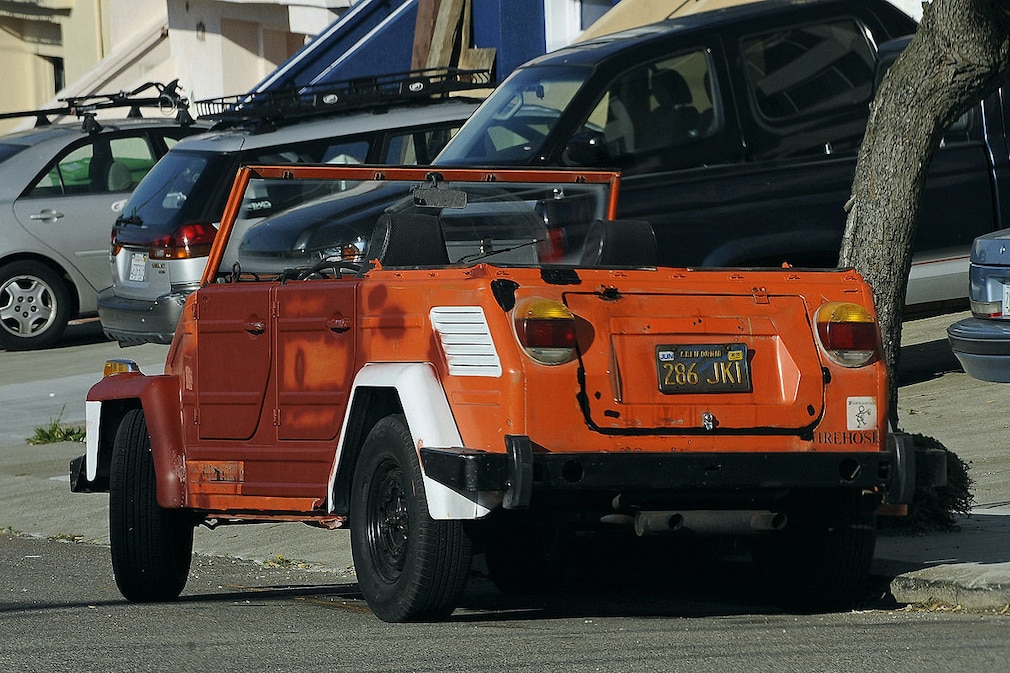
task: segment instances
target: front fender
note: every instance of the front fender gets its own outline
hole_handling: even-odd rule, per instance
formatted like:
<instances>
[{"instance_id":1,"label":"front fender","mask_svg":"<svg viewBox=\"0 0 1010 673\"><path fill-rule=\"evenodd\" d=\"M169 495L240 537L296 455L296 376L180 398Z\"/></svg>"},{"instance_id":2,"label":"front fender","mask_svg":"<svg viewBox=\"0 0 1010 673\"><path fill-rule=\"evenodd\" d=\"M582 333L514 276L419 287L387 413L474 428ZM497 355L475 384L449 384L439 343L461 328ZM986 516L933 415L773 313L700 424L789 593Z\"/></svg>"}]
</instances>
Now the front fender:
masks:
<instances>
[{"instance_id":1,"label":"front fender","mask_svg":"<svg viewBox=\"0 0 1010 673\"><path fill-rule=\"evenodd\" d=\"M366 390L390 390L395 394L410 431L422 470L429 513L433 519L476 519L487 515L493 506L501 501L501 494L480 493L475 500L435 480L424 472L424 466L420 459L420 448L425 447L449 448L464 446L450 406L433 365L425 362L368 363L357 373L352 386L348 408L329 481L329 511L335 511L334 493L338 483L350 484L349 474L356 458L356 447L349 446L350 428L360 422L367 413L366 405L356 403Z\"/></svg>"},{"instance_id":2,"label":"front fender","mask_svg":"<svg viewBox=\"0 0 1010 673\"><path fill-rule=\"evenodd\" d=\"M86 477L92 482L97 475L101 461L110 462L115 431L126 409L140 405L143 410L149 431L157 481L157 503L164 508L179 508L185 505L185 457L180 412L180 391L178 377L173 375L148 376L138 373L126 373L104 378L90 389L86 401L87 428Z\"/></svg>"}]
</instances>

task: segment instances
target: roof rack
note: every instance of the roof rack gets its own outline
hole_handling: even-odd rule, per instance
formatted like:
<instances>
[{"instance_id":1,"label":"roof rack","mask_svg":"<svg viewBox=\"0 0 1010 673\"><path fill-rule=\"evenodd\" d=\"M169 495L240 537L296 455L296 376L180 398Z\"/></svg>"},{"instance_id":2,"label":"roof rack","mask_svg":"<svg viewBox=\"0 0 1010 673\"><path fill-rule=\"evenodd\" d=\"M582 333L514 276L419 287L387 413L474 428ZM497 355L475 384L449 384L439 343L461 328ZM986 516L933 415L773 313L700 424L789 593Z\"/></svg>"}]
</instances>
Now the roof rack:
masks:
<instances>
[{"instance_id":1,"label":"roof rack","mask_svg":"<svg viewBox=\"0 0 1010 673\"><path fill-rule=\"evenodd\" d=\"M447 96L449 92L490 87L492 80L490 70L467 70L456 68L433 68L358 78L296 88L264 91L197 101L195 103L199 118L231 123L266 121L307 117L440 96Z\"/></svg>"},{"instance_id":2,"label":"roof rack","mask_svg":"<svg viewBox=\"0 0 1010 673\"><path fill-rule=\"evenodd\" d=\"M36 127L46 126L50 124L49 116L73 116L85 118L84 129L93 132L102 128L94 119L96 111L105 109L129 107L128 118L142 118L141 109L155 107L164 112L177 112L176 120L183 126L194 123L188 112L189 100L179 93L178 80L174 80L167 85L154 82L149 82L129 91L62 98L58 99L66 104L60 107L16 112L0 113L0 120L36 116ZM154 88L156 95L140 96L140 94Z\"/></svg>"}]
</instances>

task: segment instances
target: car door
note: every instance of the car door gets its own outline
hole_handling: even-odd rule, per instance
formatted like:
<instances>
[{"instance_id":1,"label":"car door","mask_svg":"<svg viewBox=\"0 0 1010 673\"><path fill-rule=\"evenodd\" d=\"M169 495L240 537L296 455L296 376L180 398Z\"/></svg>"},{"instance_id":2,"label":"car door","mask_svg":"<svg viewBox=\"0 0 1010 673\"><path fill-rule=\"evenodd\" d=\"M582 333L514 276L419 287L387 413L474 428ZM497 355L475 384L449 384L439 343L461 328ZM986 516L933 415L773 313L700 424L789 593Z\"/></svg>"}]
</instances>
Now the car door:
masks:
<instances>
[{"instance_id":1,"label":"car door","mask_svg":"<svg viewBox=\"0 0 1010 673\"><path fill-rule=\"evenodd\" d=\"M223 446L221 440L252 441L261 427L269 434L258 441L272 443L272 404L266 404L268 381L272 367L272 349L273 327L271 321L272 292L276 284L269 281L210 285L199 292L196 309L196 421L200 441L210 446Z\"/></svg>"},{"instance_id":2,"label":"car door","mask_svg":"<svg viewBox=\"0 0 1010 673\"><path fill-rule=\"evenodd\" d=\"M159 153L150 137L143 131L127 135L94 134L68 147L56 157L15 202L14 212L21 225L38 238L62 254L95 292L110 285L109 241L112 224L134 186L156 162Z\"/></svg>"},{"instance_id":3,"label":"car door","mask_svg":"<svg viewBox=\"0 0 1010 673\"><path fill-rule=\"evenodd\" d=\"M355 290L357 284L347 280L313 280L289 283L276 288L276 343L277 431L279 440L325 440L320 473L325 473L332 459L335 441L345 414L349 390L353 374L355 335L353 327Z\"/></svg>"}]
</instances>

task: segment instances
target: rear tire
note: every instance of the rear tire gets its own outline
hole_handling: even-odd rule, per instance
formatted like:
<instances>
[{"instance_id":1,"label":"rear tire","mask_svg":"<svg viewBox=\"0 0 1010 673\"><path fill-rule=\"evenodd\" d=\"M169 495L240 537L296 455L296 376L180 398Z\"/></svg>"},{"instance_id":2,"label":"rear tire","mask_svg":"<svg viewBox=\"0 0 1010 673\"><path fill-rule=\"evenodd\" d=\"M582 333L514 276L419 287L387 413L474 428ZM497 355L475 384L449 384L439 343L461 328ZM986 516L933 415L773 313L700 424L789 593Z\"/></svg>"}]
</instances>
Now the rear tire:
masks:
<instances>
[{"instance_id":1,"label":"rear tire","mask_svg":"<svg viewBox=\"0 0 1010 673\"><path fill-rule=\"evenodd\" d=\"M63 279L46 265L31 260L14 262L0 267L0 347L9 350L23 350L47 348L55 344L64 332L70 317L71 303L69 291Z\"/></svg>"},{"instance_id":2,"label":"rear tire","mask_svg":"<svg viewBox=\"0 0 1010 673\"><path fill-rule=\"evenodd\" d=\"M789 512L789 522L785 531L756 540L752 552L755 564L775 593L775 600L784 608L804 611L846 609L865 599L876 540L875 516L871 509L867 509L859 491L845 490L800 493Z\"/></svg>"},{"instance_id":3,"label":"rear tire","mask_svg":"<svg viewBox=\"0 0 1010 673\"><path fill-rule=\"evenodd\" d=\"M179 596L187 581L192 556L194 523L186 511L162 508L157 503L155 470L146 420L141 410L132 410L125 415L116 433L110 475L110 504L109 515L112 564L117 585L125 599L137 602L156 602L173 600Z\"/></svg>"},{"instance_id":4,"label":"rear tire","mask_svg":"<svg viewBox=\"0 0 1010 673\"><path fill-rule=\"evenodd\" d=\"M462 521L434 520L429 515L421 471L410 433L403 416L395 415L380 420L366 437L354 472L350 502L352 553L360 591L376 616L387 622L424 621L443 619L451 614L459 602L469 574L472 549Z\"/></svg>"}]
</instances>

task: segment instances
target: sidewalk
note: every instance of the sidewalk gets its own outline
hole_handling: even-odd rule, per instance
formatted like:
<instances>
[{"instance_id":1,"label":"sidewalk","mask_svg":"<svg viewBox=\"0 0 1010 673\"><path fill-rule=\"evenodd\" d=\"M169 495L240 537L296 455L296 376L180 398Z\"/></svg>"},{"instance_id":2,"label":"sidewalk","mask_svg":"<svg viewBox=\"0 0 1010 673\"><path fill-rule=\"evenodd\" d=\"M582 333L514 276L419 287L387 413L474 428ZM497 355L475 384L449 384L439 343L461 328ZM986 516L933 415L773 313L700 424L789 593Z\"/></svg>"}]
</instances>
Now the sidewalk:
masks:
<instances>
[{"instance_id":1,"label":"sidewalk","mask_svg":"<svg viewBox=\"0 0 1010 673\"><path fill-rule=\"evenodd\" d=\"M971 516L959 521L959 532L921 536L881 536L878 541L874 572L894 578L890 588L897 602L1000 611L1010 605L1010 450L1006 444L1010 421L1010 385L978 381L964 374L946 342L946 326L968 315L964 313L910 321L903 326L902 359L899 365L899 423L903 430L937 438L969 465L975 503Z\"/></svg>"}]
</instances>

